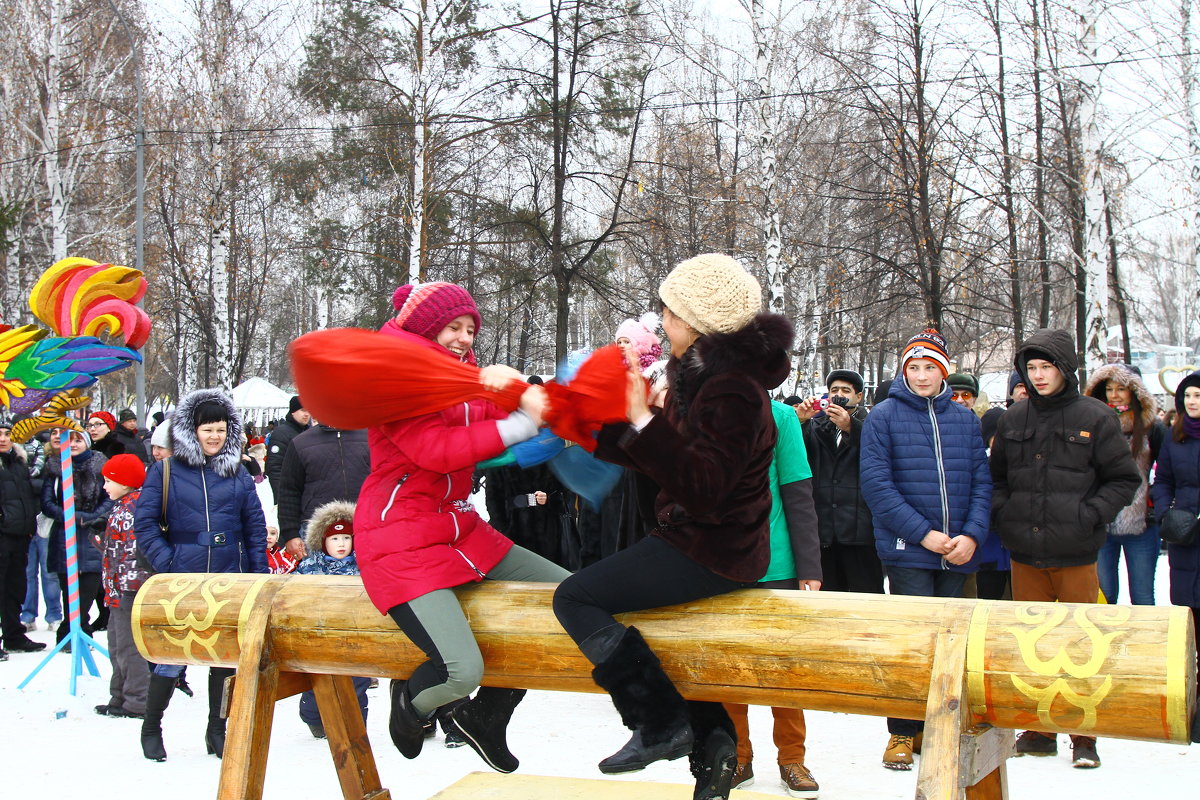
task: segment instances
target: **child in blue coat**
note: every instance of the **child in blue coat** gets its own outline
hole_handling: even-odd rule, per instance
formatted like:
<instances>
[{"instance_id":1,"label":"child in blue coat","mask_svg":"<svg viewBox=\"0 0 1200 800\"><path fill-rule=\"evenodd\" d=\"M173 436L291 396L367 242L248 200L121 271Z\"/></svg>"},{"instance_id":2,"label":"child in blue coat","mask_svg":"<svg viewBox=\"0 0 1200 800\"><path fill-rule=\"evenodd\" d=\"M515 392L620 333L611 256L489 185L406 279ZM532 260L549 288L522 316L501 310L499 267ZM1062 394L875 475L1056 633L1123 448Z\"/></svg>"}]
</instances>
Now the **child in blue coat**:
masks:
<instances>
[{"instance_id":1,"label":"child in blue coat","mask_svg":"<svg viewBox=\"0 0 1200 800\"><path fill-rule=\"evenodd\" d=\"M353 521L356 503L343 501L335 501L321 505L315 509L308 523L306 543L309 553L296 568L296 574L317 575L358 576L359 570L353 545ZM300 717L307 725L315 738L326 738L324 729L313 692L309 690L302 694L299 707ZM365 724L368 708L367 690L372 682L368 677L353 677L353 682Z\"/></svg>"}]
</instances>

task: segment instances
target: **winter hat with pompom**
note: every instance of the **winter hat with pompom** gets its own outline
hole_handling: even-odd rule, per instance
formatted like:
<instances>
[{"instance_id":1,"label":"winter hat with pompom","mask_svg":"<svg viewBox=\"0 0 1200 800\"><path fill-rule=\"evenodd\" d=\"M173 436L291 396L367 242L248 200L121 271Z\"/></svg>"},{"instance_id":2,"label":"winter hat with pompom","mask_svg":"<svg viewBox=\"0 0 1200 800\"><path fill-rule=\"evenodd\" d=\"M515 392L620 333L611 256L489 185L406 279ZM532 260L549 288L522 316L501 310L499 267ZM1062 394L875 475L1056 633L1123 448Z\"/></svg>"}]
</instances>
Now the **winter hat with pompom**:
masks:
<instances>
[{"instance_id":1,"label":"winter hat with pompom","mask_svg":"<svg viewBox=\"0 0 1200 800\"><path fill-rule=\"evenodd\" d=\"M660 322L658 315L648 311L637 319L626 319L617 328L614 339L628 338L632 343L638 355L640 368L644 369L650 366L661 357L662 349L660 341L656 331Z\"/></svg>"},{"instance_id":2,"label":"winter hat with pompom","mask_svg":"<svg viewBox=\"0 0 1200 800\"><path fill-rule=\"evenodd\" d=\"M659 288L659 297L670 310L702 335L734 332L746 326L762 308L761 288L756 279L735 259L725 254L711 253L696 256L680 263L668 274Z\"/></svg>"},{"instance_id":3,"label":"winter hat with pompom","mask_svg":"<svg viewBox=\"0 0 1200 800\"><path fill-rule=\"evenodd\" d=\"M402 329L434 341L437 336L451 321L464 314L472 316L477 333L481 327L481 319L474 301L470 294L461 286L444 282L435 282L420 284L407 284L396 289L392 299L394 308L398 311L395 322Z\"/></svg>"}]
</instances>

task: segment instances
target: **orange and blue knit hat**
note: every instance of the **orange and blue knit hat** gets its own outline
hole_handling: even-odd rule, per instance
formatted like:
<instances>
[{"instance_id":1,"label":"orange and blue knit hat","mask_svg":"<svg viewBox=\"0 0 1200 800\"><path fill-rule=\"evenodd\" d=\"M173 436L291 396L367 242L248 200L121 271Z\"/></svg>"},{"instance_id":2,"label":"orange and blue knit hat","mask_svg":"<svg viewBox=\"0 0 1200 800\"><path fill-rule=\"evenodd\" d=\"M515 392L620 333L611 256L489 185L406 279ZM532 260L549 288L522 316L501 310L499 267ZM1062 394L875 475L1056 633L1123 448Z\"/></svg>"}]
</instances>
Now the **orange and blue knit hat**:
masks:
<instances>
[{"instance_id":1,"label":"orange and blue knit hat","mask_svg":"<svg viewBox=\"0 0 1200 800\"><path fill-rule=\"evenodd\" d=\"M475 323L477 333L481 327L481 319L474 300L464 288L455 284L443 282L433 282L420 284L407 284L396 289L393 296L393 306L398 312L395 321L402 329L432 340L452 321L463 314L470 315Z\"/></svg>"},{"instance_id":2,"label":"orange and blue knit hat","mask_svg":"<svg viewBox=\"0 0 1200 800\"><path fill-rule=\"evenodd\" d=\"M901 354L901 374L905 369L910 360L921 358L928 358L939 365L943 380L948 377L950 369L950 362L945 338L934 328L930 327L923 330L909 339Z\"/></svg>"}]
</instances>

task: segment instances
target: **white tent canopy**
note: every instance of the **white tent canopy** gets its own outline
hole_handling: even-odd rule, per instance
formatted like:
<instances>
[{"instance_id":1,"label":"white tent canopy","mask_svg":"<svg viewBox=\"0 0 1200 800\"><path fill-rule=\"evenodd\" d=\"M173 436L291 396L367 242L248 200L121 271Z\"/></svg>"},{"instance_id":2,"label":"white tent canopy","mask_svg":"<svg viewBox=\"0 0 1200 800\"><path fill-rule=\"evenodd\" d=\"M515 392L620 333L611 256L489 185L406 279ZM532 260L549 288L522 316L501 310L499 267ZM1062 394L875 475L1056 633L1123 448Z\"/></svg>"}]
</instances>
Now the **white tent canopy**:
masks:
<instances>
[{"instance_id":1,"label":"white tent canopy","mask_svg":"<svg viewBox=\"0 0 1200 800\"><path fill-rule=\"evenodd\" d=\"M235 407L240 410L247 421L253 421L260 425L265 424L266 419L281 416L286 413L290 403L291 395L263 378L251 377L232 389L232 395Z\"/></svg>"},{"instance_id":2,"label":"white tent canopy","mask_svg":"<svg viewBox=\"0 0 1200 800\"><path fill-rule=\"evenodd\" d=\"M288 408L291 395L262 378L252 376L233 389L232 394L235 406L240 409L271 409Z\"/></svg>"}]
</instances>

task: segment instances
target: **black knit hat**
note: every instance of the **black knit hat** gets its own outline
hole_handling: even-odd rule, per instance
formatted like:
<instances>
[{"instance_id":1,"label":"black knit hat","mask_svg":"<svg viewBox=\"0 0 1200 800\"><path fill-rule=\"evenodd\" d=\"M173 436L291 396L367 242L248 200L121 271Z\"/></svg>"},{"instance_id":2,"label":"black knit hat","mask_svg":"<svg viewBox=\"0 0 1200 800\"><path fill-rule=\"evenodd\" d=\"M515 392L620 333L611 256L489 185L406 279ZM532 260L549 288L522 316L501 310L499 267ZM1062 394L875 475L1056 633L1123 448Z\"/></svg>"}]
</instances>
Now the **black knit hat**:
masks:
<instances>
[{"instance_id":1,"label":"black knit hat","mask_svg":"<svg viewBox=\"0 0 1200 800\"><path fill-rule=\"evenodd\" d=\"M289 414L293 413L303 408L303 405L299 396L295 395L291 397L289 404Z\"/></svg>"},{"instance_id":2,"label":"black knit hat","mask_svg":"<svg viewBox=\"0 0 1200 800\"><path fill-rule=\"evenodd\" d=\"M1023 351L1022 356L1024 360L1024 366L1031 360L1037 359L1046 361L1057 367L1058 365L1056 359L1050 354L1045 351L1034 348L1030 348Z\"/></svg>"},{"instance_id":3,"label":"black knit hat","mask_svg":"<svg viewBox=\"0 0 1200 800\"><path fill-rule=\"evenodd\" d=\"M825 381L827 388L831 387L834 381L840 380L850 384L854 389L855 392L861 394L864 390L864 380L860 374L852 370L846 369L838 369L830 372L826 377Z\"/></svg>"},{"instance_id":4,"label":"black knit hat","mask_svg":"<svg viewBox=\"0 0 1200 800\"><path fill-rule=\"evenodd\" d=\"M205 400L196 405L193 415L192 426L197 427L218 422L229 422L231 418L228 408L222 403L212 400Z\"/></svg>"}]
</instances>

